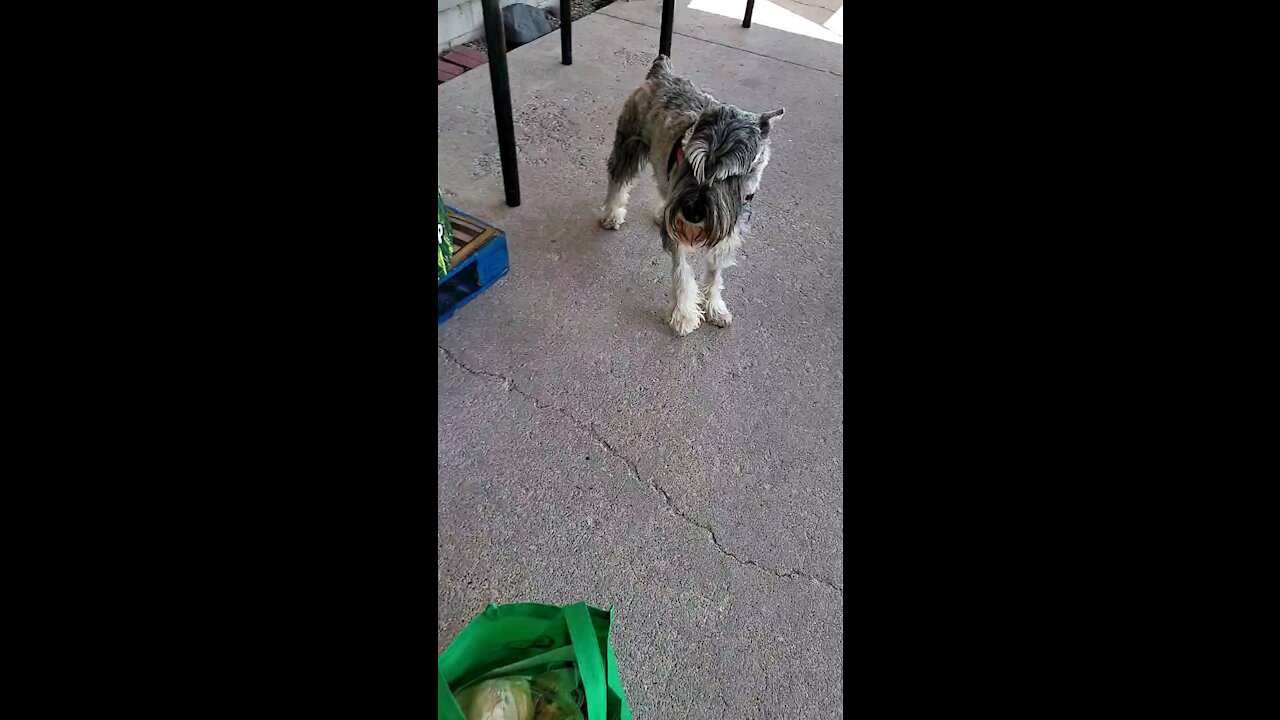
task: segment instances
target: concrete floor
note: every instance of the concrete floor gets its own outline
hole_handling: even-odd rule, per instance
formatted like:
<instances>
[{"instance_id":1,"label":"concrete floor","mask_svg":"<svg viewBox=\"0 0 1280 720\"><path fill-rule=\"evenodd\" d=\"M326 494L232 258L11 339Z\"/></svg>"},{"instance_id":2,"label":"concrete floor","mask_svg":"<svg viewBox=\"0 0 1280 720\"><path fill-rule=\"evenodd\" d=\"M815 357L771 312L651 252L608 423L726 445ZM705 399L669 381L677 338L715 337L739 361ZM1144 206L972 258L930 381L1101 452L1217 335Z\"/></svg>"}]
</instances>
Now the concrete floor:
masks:
<instances>
[{"instance_id":1,"label":"concrete floor","mask_svg":"<svg viewBox=\"0 0 1280 720\"><path fill-rule=\"evenodd\" d=\"M763 26L742 30L739 20L677 4L674 68L719 99L758 112L785 106L788 113L775 127L773 158L755 202L754 232L727 278L725 298L736 319L729 330L705 325L686 338L675 338L663 322L671 268L649 215L658 198L647 170L632 196L630 220L616 233L596 226L616 113L656 56L661 5L655 0L619 1L574 24L574 66L561 66L558 31L509 55L523 205L504 205L487 65L438 87L439 174L446 201L504 228L509 235L511 274L438 329L438 652L488 603L528 601L618 606L614 641L621 672L636 719L843 717L843 216L842 45Z\"/></svg>"}]
</instances>

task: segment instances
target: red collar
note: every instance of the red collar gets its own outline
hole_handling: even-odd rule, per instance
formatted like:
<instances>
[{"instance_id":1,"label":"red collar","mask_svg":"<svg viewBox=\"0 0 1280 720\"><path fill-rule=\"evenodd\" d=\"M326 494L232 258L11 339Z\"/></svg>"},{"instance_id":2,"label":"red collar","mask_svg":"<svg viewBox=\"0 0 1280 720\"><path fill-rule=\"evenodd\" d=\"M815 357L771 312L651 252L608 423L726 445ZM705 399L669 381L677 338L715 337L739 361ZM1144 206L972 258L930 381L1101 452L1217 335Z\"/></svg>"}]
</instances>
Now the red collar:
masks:
<instances>
[{"instance_id":1,"label":"red collar","mask_svg":"<svg viewBox=\"0 0 1280 720\"><path fill-rule=\"evenodd\" d=\"M668 176L672 172L676 165L683 161L683 152L681 143L678 141L674 144L668 159L667 166Z\"/></svg>"}]
</instances>

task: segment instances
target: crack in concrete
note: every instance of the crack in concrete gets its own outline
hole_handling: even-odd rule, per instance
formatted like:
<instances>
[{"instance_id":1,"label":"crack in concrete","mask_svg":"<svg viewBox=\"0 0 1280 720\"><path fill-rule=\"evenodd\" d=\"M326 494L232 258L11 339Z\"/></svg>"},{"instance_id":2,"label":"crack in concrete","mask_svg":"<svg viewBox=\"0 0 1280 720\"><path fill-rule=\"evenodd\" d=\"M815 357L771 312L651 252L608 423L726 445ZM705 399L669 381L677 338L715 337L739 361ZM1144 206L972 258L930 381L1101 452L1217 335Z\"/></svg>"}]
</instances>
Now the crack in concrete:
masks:
<instances>
[{"instance_id":1,"label":"crack in concrete","mask_svg":"<svg viewBox=\"0 0 1280 720\"><path fill-rule=\"evenodd\" d=\"M697 37L678 32L673 27L672 34L691 39L716 45L738 51L777 61L795 65L819 72L825 72L843 78L842 74L823 68L819 68L794 61L772 56L719 42L703 37ZM595 14L653 29L660 29L660 27L622 17L616 16L607 13L602 10Z\"/></svg>"},{"instance_id":2,"label":"crack in concrete","mask_svg":"<svg viewBox=\"0 0 1280 720\"><path fill-rule=\"evenodd\" d=\"M535 396L519 388L511 379L501 375L482 370L475 370L462 363L447 349L442 346L438 346L448 359L465 371L472 374L492 378L503 382L508 391L515 392L528 399L539 409L557 412L571 421L574 425L588 433L596 442L625 463L637 480L641 480L637 468L631 460L620 453L602 436L595 429L593 423L584 423L580 421L567 411L542 401Z\"/></svg>"},{"instance_id":3,"label":"crack in concrete","mask_svg":"<svg viewBox=\"0 0 1280 720\"><path fill-rule=\"evenodd\" d=\"M621 453L596 430L593 423L583 423L566 410L544 402L520 388L508 377L483 370L477 370L467 366L445 347L438 345L438 349L454 364L469 374L501 381L509 392L514 392L528 399L539 409L557 412L591 436L593 440L611 454L624 462L637 481L643 482L636 465L632 460ZM646 484L663 498L669 512L685 522L706 532L714 546L721 553L742 565L750 566L778 578L803 578L843 594L843 587L832 582L797 570L780 572L749 559L744 559L722 545L711 525L704 525L681 510L666 490L654 481L649 480Z\"/></svg>"},{"instance_id":4,"label":"crack in concrete","mask_svg":"<svg viewBox=\"0 0 1280 720\"><path fill-rule=\"evenodd\" d=\"M802 0L787 0L787 1L795 4L824 10L830 13L834 16L835 10L831 10L831 9L824 6L800 1Z\"/></svg>"}]
</instances>

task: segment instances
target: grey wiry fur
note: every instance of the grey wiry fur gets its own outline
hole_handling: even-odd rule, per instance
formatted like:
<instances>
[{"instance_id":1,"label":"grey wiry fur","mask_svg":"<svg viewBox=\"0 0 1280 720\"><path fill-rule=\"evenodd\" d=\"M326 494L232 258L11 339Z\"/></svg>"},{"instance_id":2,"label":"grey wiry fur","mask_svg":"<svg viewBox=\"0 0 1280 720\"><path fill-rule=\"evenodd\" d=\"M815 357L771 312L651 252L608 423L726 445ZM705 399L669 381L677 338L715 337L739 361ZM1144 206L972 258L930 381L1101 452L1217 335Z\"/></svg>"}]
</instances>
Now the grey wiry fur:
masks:
<instances>
[{"instance_id":1,"label":"grey wiry fur","mask_svg":"<svg viewBox=\"0 0 1280 720\"><path fill-rule=\"evenodd\" d=\"M652 66L645 81L628 99L618 119L613 149L608 159L609 191L601 220L603 226L616 229L625 219L630 189L646 160L651 164L664 204L660 220L663 248L672 253L675 287L672 325L680 335L692 330L698 323L689 319L691 303L710 321L726 326L732 318L719 295L720 271L733 264L733 251L740 239L742 210L747 198L755 194L770 158L770 132L772 123L785 112L782 108L758 115L720 102L671 70L669 58L660 55ZM684 262L688 248L702 246L713 249L707 263L710 280L704 309L695 289L690 291L691 274ZM677 142L683 149L684 161L676 164L668 175L667 162Z\"/></svg>"}]
</instances>

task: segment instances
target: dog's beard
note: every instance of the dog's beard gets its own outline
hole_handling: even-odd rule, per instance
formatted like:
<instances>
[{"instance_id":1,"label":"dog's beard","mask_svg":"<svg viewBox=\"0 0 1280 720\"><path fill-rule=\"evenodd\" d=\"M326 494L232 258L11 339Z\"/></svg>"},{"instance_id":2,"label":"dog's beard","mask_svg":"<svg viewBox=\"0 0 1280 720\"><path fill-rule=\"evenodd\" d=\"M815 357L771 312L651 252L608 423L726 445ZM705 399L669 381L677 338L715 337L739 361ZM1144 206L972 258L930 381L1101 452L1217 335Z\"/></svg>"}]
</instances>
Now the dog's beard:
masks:
<instances>
[{"instance_id":1,"label":"dog's beard","mask_svg":"<svg viewBox=\"0 0 1280 720\"><path fill-rule=\"evenodd\" d=\"M704 238L705 233L701 223L692 223L685 221L681 215L676 216L673 236L683 240L687 244L696 246L700 244Z\"/></svg>"},{"instance_id":2,"label":"dog's beard","mask_svg":"<svg viewBox=\"0 0 1280 720\"><path fill-rule=\"evenodd\" d=\"M692 246L713 246L731 236L737 225L742 208L742 185L741 178L734 177L701 185L694 181L691 172L676 172L677 177L664 212L667 230L670 236ZM700 220L694 223L685 216L683 208L696 208Z\"/></svg>"},{"instance_id":3,"label":"dog's beard","mask_svg":"<svg viewBox=\"0 0 1280 720\"><path fill-rule=\"evenodd\" d=\"M705 220L697 223L686 220L679 209L674 209L667 214L668 219L666 227L669 236L689 246L696 247L704 245L711 246L728 237L729 233L717 233L714 226Z\"/></svg>"}]
</instances>

